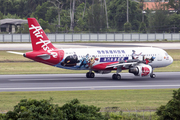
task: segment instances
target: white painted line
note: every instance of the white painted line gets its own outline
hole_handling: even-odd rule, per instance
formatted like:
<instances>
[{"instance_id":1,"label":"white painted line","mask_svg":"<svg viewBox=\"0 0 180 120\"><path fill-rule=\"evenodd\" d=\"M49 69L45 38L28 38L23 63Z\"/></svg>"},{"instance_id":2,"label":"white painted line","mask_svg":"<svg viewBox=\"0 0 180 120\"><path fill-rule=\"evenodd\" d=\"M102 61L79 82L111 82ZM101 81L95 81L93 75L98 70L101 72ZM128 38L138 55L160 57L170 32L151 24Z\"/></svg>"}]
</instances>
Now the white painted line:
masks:
<instances>
[{"instance_id":1,"label":"white painted line","mask_svg":"<svg viewBox=\"0 0 180 120\"><path fill-rule=\"evenodd\" d=\"M134 85L136 86L89 86L75 87L40 87L26 88L0 88L0 90L45 90L60 89L91 89L106 88L142 88L147 87L145 88L154 87L180 87L180 85L136 85L138 86Z\"/></svg>"},{"instance_id":2,"label":"white painted line","mask_svg":"<svg viewBox=\"0 0 180 120\"><path fill-rule=\"evenodd\" d=\"M42 81L55 80L59 80L60 82L60 79L40 79L34 78L36 79L9 79L9 81L18 81L16 82L21 81L38 81L42 80Z\"/></svg>"}]
</instances>

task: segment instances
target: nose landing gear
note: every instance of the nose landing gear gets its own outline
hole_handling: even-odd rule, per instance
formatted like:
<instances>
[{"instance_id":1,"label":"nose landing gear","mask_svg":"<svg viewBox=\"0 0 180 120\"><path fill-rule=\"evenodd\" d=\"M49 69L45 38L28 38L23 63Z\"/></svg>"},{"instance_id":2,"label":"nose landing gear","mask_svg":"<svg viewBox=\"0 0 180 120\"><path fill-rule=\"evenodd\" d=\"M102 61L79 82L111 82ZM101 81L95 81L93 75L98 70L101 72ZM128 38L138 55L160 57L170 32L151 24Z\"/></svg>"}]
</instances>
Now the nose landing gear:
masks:
<instances>
[{"instance_id":1,"label":"nose landing gear","mask_svg":"<svg viewBox=\"0 0 180 120\"><path fill-rule=\"evenodd\" d=\"M151 79L152 78L155 78L157 76L154 74L150 74Z\"/></svg>"},{"instance_id":2,"label":"nose landing gear","mask_svg":"<svg viewBox=\"0 0 180 120\"><path fill-rule=\"evenodd\" d=\"M152 66L152 73L150 75L151 78L156 78L156 76L157 75L153 74L153 70L154 70Z\"/></svg>"}]
</instances>

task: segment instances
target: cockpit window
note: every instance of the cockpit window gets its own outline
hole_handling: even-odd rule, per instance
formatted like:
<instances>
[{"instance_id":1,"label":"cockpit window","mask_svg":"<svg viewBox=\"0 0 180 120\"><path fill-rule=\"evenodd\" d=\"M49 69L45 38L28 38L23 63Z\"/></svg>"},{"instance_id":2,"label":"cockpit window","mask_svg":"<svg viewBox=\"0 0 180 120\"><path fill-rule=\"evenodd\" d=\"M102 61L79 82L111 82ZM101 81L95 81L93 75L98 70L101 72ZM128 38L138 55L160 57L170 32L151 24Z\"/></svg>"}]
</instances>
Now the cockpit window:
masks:
<instances>
[{"instance_id":1,"label":"cockpit window","mask_svg":"<svg viewBox=\"0 0 180 120\"><path fill-rule=\"evenodd\" d=\"M166 56L168 56L168 53L165 53Z\"/></svg>"}]
</instances>

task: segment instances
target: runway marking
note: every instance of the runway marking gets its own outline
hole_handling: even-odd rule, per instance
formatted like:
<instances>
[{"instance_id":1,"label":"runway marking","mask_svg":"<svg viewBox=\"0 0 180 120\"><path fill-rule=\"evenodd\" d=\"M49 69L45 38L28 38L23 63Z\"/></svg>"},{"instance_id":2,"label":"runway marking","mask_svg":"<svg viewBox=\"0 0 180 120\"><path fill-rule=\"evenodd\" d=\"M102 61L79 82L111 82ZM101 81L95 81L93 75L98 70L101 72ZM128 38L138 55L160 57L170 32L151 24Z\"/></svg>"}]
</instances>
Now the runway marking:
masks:
<instances>
[{"instance_id":1,"label":"runway marking","mask_svg":"<svg viewBox=\"0 0 180 120\"><path fill-rule=\"evenodd\" d=\"M33 78L29 79L9 79L9 81L39 81L37 80L41 81L39 80L46 81L53 80L57 80L57 81L61 79L36 79L38 78L32 79Z\"/></svg>"},{"instance_id":2,"label":"runway marking","mask_svg":"<svg viewBox=\"0 0 180 120\"><path fill-rule=\"evenodd\" d=\"M145 88L154 87L180 87L180 85L136 85L138 86L134 85L136 86L88 86L74 87L41 87L27 88L0 88L0 90L41 90L45 89L46 90L61 89L91 89L106 88L139 88L137 87L141 88L144 87L142 88L147 87Z\"/></svg>"}]
</instances>

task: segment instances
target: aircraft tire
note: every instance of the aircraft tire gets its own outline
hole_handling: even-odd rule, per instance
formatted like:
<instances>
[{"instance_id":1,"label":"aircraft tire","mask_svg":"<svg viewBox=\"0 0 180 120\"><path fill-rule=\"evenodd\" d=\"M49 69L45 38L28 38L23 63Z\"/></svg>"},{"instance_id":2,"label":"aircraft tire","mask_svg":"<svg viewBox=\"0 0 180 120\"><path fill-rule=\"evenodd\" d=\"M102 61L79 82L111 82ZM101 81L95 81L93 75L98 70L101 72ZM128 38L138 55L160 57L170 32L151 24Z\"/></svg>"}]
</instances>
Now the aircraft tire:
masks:
<instances>
[{"instance_id":1,"label":"aircraft tire","mask_svg":"<svg viewBox=\"0 0 180 120\"><path fill-rule=\"evenodd\" d=\"M120 80L121 79L121 75L119 74L117 74L116 79L116 80Z\"/></svg>"},{"instance_id":2,"label":"aircraft tire","mask_svg":"<svg viewBox=\"0 0 180 120\"><path fill-rule=\"evenodd\" d=\"M116 80L116 74L113 74L112 77L113 80Z\"/></svg>"},{"instance_id":3,"label":"aircraft tire","mask_svg":"<svg viewBox=\"0 0 180 120\"><path fill-rule=\"evenodd\" d=\"M86 75L87 78L94 78L95 76L96 75L92 72L87 72Z\"/></svg>"},{"instance_id":4,"label":"aircraft tire","mask_svg":"<svg viewBox=\"0 0 180 120\"><path fill-rule=\"evenodd\" d=\"M96 75L92 72L88 75L90 75L90 78L94 78L95 76Z\"/></svg>"},{"instance_id":5,"label":"aircraft tire","mask_svg":"<svg viewBox=\"0 0 180 120\"><path fill-rule=\"evenodd\" d=\"M87 78L90 78L90 72L87 72L86 75Z\"/></svg>"},{"instance_id":6,"label":"aircraft tire","mask_svg":"<svg viewBox=\"0 0 180 120\"><path fill-rule=\"evenodd\" d=\"M155 78L157 76L155 74L151 74L150 76L151 78Z\"/></svg>"},{"instance_id":7,"label":"aircraft tire","mask_svg":"<svg viewBox=\"0 0 180 120\"><path fill-rule=\"evenodd\" d=\"M113 80L120 80L121 79L121 75L119 74L113 74L112 77Z\"/></svg>"}]
</instances>

